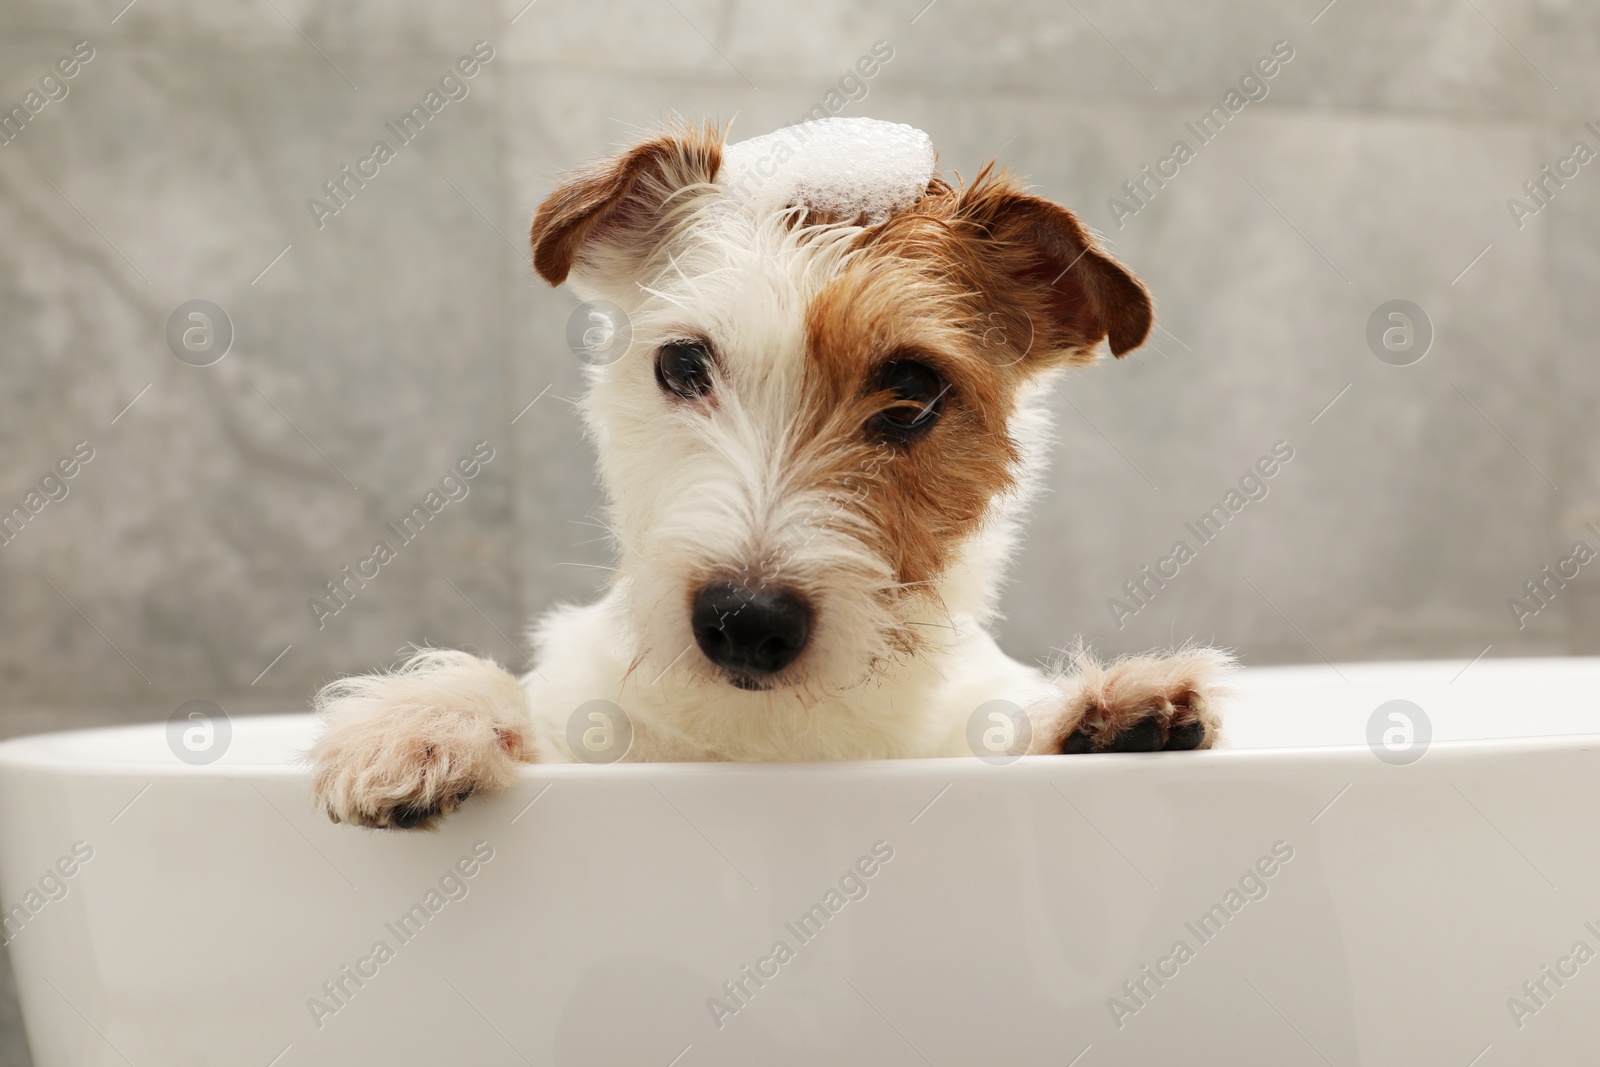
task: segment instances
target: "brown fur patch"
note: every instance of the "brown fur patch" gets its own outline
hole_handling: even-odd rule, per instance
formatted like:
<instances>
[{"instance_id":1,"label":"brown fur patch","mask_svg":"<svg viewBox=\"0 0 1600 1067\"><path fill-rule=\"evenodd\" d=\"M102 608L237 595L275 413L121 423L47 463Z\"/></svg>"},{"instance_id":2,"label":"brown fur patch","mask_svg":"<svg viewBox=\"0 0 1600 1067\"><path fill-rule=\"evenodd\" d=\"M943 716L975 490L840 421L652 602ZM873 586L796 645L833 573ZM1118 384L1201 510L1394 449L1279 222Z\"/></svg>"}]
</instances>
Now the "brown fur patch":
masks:
<instances>
[{"instance_id":1,"label":"brown fur patch","mask_svg":"<svg viewBox=\"0 0 1600 1067\"><path fill-rule=\"evenodd\" d=\"M802 464L820 484L838 488L878 534L877 549L892 561L903 587L921 587L943 572L957 547L977 531L995 496L1013 486L1020 452L1007 427L1021 385L1047 366L1088 363L1103 339L1118 356L1143 342L1151 325L1151 307L1144 285L1103 252L1071 212L1023 192L1014 180L987 167L970 187L957 189L940 182L920 202L862 234L852 260L814 299L807 316L807 443ZM936 370L948 387L941 418L926 435L892 449L867 479L860 472L883 450L863 432L868 419L889 404L871 385L885 362L911 358Z\"/></svg>"},{"instance_id":2,"label":"brown fur patch","mask_svg":"<svg viewBox=\"0 0 1600 1067\"><path fill-rule=\"evenodd\" d=\"M1154 319L1150 296L1143 283L1108 255L1073 213L1047 200L1027 194L1013 176L987 165L970 188L917 205L945 218L967 249L955 256L958 278L1028 324L1030 334L1036 336L1034 353L1050 361L1077 363L1092 361L1094 347L1104 340L1117 358L1144 343Z\"/></svg>"},{"instance_id":3,"label":"brown fur patch","mask_svg":"<svg viewBox=\"0 0 1600 1067\"><path fill-rule=\"evenodd\" d=\"M714 182L721 165L724 134L710 124L699 126L682 125L637 145L617 157L597 162L573 174L538 207L530 228L533 267L551 286L561 285L592 242L601 241L622 245L644 244L657 229L670 199L685 187Z\"/></svg>"}]
</instances>

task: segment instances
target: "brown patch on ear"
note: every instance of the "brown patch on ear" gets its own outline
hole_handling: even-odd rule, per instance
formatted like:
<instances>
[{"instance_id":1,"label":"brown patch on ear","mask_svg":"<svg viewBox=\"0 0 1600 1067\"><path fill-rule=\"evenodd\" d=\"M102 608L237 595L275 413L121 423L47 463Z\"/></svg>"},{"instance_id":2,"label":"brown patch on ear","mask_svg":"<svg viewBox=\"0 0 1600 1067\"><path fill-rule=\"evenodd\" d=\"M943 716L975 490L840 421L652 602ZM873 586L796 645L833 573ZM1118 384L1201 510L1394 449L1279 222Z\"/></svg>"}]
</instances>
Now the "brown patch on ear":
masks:
<instances>
[{"instance_id":1,"label":"brown patch on ear","mask_svg":"<svg viewBox=\"0 0 1600 1067\"><path fill-rule=\"evenodd\" d=\"M1098 247L1096 240L1070 211L1047 201L1022 194L1006 205L1000 233L1023 249L1013 275L1024 285L1037 288L1045 304L1056 347L1090 349L1104 338L1113 356L1118 358L1145 342L1153 321L1151 298L1143 283Z\"/></svg>"},{"instance_id":2,"label":"brown patch on ear","mask_svg":"<svg viewBox=\"0 0 1600 1067\"><path fill-rule=\"evenodd\" d=\"M531 228L533 268L552 286L561 284L586 254L603 243L624 247L631 243L642 245L680 191L691 186L714 183L721 164L724 135L711 126L681 126L637 145L615 158L599 162L578 171L546 198L536 211Z\"/></svg>"},{"instance_id":3,"label":"brown patch on ear","mask_svg":"<svg viewBox=\"0 0 1600 1067\"><path fill-rule=\"evenodd\" d=\"M948 271L998 305L1028 343L1025 353L1042 362L1086 362L1103 339L1117 358L1145 342L1153 321L1152 301L1143 283L1105 252L1091 232L1069 210L1025 192L1015 179L990 165L965 189L932 193L908 212L884 225L886 238L901 224L913 226L932 220L945 228L950 239L941 251Z\"/></svg>"}]
</instances>

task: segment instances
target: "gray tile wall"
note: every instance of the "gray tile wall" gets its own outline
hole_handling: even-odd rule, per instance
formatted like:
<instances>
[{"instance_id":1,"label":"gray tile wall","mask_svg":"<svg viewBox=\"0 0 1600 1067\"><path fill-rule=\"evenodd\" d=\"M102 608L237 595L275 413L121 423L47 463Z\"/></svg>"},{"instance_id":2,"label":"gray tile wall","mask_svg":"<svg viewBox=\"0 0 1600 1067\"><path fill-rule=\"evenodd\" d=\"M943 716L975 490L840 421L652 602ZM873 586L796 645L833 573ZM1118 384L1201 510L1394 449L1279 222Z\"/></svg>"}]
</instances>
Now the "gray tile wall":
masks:
<instances>
[{"instance_id":1,"label":"gray tile wall","mask_svg":"<svg viewBox=\"0 0 1600 1067\"><path fill-rule=\"evenodd\" d=\"M1237 3L1047 3L677 0L364 3L12 0L0 8L0 105L9 110L80 39L95 56L0 154L0 505L11 506L80 440L95 456L0 554L0 734L118 718L158 717L194 696L232 707L299 706L322 680L387 661L407 641L468 645L518 665L524 618L552 600L590 596L603 578L590 459L569 405L580 376L560 337L572 300L531 278L524 259L525 223L555 174L631 138L668 112L736 120L736 137L765 131L802 115L880 38L896 55L846 111L921 125L962 174L996 155L1102 230L1157 294L1163 329L1143 354L1072 378L1061 390L1058 462L1009 597L1005 639L1018 655L1042 658L1080 632L1111 653L1193 636L1237 647L1248 662L1600 652L1600 585L1586 572L1520 630L1506 602L1600 518L1600 367L1589 347L1600 326L1600 161L1586 166L1518 229L1505 202L1580 139L1600 148L1600 15L1583 0ZM319 629L305 601L356 560L480 439L496 449L484 473L342 611ZM319 229L305 205L480 38L497 50L479 76ZM1280 439L1295 457L1150 603L1120 626L1106 605ZM172 310L198 298L225 308L236 336L226 358L206 368L175 360L163 336ZM1432 321L1432 350L1412 367L1380 363L1364 340L1373 309L1397 297L1417 302ZM1186 130L1281 39L1295 54L1215 140L1202 146ZM1174 178L1120 226L1107 200L1182 138L1198 151ZM0 1008L1 1064L27 1063L10 1010Z\"/></svg>"}]
</instances>

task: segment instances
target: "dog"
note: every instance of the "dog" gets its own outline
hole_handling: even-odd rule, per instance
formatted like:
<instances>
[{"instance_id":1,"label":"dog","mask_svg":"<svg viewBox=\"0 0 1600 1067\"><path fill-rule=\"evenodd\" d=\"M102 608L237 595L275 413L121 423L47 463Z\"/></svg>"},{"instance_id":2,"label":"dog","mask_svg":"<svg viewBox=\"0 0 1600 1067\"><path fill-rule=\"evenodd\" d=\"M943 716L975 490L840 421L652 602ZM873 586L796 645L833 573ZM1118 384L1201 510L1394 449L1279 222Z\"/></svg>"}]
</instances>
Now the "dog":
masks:
<instances>
[{"instance_id":1,"label":"dog","mask_svg":"<svg viewBox=\"0 0 1600 1067\"><path fill-rule=\"evenodd\" d=\"M325 727L310 753L313 799L334 821L392 829L429 828L472 796L506 788L522 762L589 759L577 739L621 732L627 761L810 761L983 755L972 739L1000 731L999 751L1034 755L1203 749L1216 744L1231 655L1203 646L1100 663L1080 646L1050 671L1007 658L990 634L999 586L1044 463L1049 427L1042 396L1059 371L1092 363L1102 342L1117 359L1143 344L1154 322L1150 293L1073 215L990 164L968 185L939 175L925 134L894 124L835 117L732 146L714 126L671 125L613 157L571 174L537 209L531 226L532 266L545 281L620 310L630 338L622 357L593 369L580 409L597 454L619 566L598 603L554 608L530 630L536 667L520 680L488 658L425 647L395 670L334 681L314 701Z\"/></svg>"}]
</instances>

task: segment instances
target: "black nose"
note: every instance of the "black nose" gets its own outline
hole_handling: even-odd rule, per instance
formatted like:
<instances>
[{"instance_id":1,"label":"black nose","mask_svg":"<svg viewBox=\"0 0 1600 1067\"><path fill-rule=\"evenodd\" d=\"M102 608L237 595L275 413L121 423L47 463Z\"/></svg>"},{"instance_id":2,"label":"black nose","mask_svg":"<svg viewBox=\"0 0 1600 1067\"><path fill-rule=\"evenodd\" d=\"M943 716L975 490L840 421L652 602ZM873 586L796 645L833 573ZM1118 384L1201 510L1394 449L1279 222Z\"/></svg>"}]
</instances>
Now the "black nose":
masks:
<instances>
[{"instance_id":1,"label":"black nose","mask_svg":"<svg viewBox=\"0 0 1600 1067\"><path fill-rule=\"evenodd\" d=\"M690 619L697 644L710 662L747 676L773 675L793 662L805 647L810 633L811 609L803 598L784 588L752 589L724 581L714 581L704 586L695 597Z\"/></svg>"}]
</instances>

